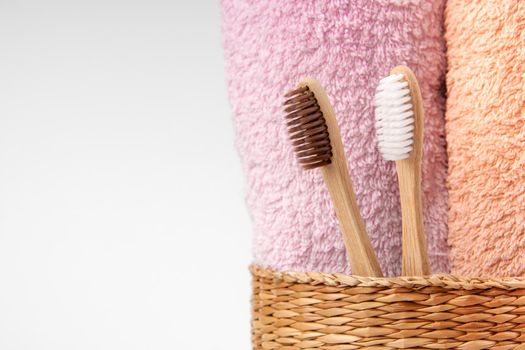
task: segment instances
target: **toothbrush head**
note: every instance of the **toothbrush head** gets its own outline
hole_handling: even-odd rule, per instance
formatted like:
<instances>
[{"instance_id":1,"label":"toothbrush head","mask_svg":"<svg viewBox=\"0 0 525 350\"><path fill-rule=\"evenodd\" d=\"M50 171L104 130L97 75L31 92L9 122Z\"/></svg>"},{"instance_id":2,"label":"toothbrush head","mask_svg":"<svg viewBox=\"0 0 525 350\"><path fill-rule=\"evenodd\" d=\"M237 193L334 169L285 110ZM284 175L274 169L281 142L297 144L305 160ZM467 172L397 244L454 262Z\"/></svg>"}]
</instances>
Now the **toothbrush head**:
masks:
<instances>
[{"instance_id":1,"label":"toothbrush head","mask_svg":"<svg viewBox=\"0 0 525 350\"><path fill-rule=\"evenodd\" d=\"M300 164L305 169L312 169L325 166L331 163L332 151L327 125L317 99L313 91L306 84L288 92L285 96L286 100L284 104L286 116L286 122L293 149Z\"/></svg>"},{"instance_id":2,"label":"toothbrush head","mask_svg":"<svg viewBox=\"0 0 525 350\"><path fill-rule=\"evenodd\" d=\"M375 109L375 123L379 149L384 159L396 161L409 158L410 154L413 149L414 139L415 120L414 115L414 103L412 99L409 83L404 74L400 73L395 73L381 79L376 90L374 103Z\"/></svg>"}]
</instances>

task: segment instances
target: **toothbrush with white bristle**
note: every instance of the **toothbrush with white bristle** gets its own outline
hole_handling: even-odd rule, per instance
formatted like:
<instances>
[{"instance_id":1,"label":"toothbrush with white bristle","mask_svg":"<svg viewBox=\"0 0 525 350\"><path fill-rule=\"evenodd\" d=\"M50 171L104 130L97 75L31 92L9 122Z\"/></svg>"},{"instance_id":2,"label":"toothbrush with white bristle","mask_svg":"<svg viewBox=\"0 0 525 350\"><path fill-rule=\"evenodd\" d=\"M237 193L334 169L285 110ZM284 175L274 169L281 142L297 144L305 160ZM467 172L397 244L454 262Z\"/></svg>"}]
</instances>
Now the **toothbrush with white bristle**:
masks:
<instances>
[{"instance_id":1,"label":"toothbrush with white bristle","mask_svg":"<svg viewBox=\"0 0 525 350\"><path fill-rule=\"evenodd\" d=\"M395 161L399 185L402 216L402 275L407 276L421 276L430 274L423 220L421 192L421 169L424 117L421 94L417 80L413 72L407 66L398 66L391 70L390 75L380 81L376 90L375 101L376 129L379 151L386 160Z\"/></svg>"}]
</instances>

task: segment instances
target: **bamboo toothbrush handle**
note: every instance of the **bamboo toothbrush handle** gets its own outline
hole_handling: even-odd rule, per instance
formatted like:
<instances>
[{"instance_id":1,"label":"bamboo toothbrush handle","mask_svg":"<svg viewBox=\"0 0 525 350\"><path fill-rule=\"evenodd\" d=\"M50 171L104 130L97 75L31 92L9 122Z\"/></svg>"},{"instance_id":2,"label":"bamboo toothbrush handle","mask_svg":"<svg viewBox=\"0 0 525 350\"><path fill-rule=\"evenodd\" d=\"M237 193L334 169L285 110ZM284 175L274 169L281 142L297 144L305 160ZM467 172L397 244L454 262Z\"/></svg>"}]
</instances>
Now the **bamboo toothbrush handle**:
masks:
<instances>
[{"instance_id":1,"label":"bamboo toothbrush handle","mask_svg":"<svg viewBox=\"0 0 525 350\"><path fill-rule=\"evenodd\" d=\"M315 79L306 79L305 82L314 93L321 108L328 130L332 151L331 164L321 167L321 171L331 196L340 225L352 273L356 275L382 277L382 272L376 256L366 231L365 225L361 216L353 190L341 137L335 114L326 94L320 84Z\"/></svg>"},{"instance_id":2,"label":"bamboo toothbrush handle","mask_svg":"<svg viewBox=\"0 0 525 350\"><path fill-rule=\"evenodd\" d=\"M397 169L400 192L400 197L402 217L402 274L405 276L421 276L430 274L430 270L427 253L427 246L423 221L420 184L419 167L409 160L397 161Z\"/></svg>"},{"instance_id":3,"label":"bamboo toothbrush handle","mask_svg":"<svg viewBox=\"0 0 525 350\"><path fill-rule=\"evenodd\" d=\"M353 274L363 276L382 277L382 272L374 251L366 231L364 223L359 213L359 209L352 189L352 185L345 166L339 161L332 160L332 164L322 167L321 170L333 202L336 214L340 223L343 238L347 253L347 257Z\"/></svg>"},{"instance_id":4,"label":"bamboo toothbrush handle","mask_svg":"<svg viewBox=\"0 0 525 350\"><path fill-rule=\"evenodd\" d=\"M424 123L424 114L420 89L416 77L410 69L404 66L400 66L392 69L391 74L403 74L409 85L414 113L414 138L413 149L407 159L398 161L396 163L400 193L400 197L402 217L402 274L406 276L418 276L431 274L428 261L426 237L424 228L422 207L421 190L421 169Z\"/></svg>"}]
</instances>

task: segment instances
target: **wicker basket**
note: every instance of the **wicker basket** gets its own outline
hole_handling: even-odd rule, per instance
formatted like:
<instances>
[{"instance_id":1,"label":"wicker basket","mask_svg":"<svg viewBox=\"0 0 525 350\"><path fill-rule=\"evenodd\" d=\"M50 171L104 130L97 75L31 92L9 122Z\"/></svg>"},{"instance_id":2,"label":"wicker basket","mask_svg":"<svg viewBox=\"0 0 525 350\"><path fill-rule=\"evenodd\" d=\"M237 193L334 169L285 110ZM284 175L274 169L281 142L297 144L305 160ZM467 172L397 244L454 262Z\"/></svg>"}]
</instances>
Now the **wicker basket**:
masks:
<instances>
[{"instance_id":1,"label":"wicker basket","mask_svg":"<svg viewBox=\"0 0 525 350\"><path fill-rule=\"evenodd\" d=\"M447 275L434 275L430 277L390 278L377 278L350 276L338 274L278 272L252 266L253 284L253 348L257 350L265 349L294 350L322 349L327 350L380 349L525 349L525 279L512 278L502 279L488 279L466 278Z\"/></svg>"}]
</instances>

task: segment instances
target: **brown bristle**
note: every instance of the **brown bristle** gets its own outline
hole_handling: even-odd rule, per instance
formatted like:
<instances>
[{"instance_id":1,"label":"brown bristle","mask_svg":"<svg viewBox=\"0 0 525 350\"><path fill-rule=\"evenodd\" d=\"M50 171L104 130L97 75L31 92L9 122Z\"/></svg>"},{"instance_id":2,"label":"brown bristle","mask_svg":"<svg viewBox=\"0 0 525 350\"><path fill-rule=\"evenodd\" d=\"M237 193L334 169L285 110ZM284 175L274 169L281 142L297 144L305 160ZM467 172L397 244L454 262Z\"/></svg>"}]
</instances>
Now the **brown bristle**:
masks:
<instances>
[{"instance_id":1,"label":"brown bristle","mask_svg":"<svg viewBox=\"0 0 525 350\"><path fill-rule=\"evenodd\" d=\"M287 125L294 150L299 162L304 169L311 169L327 165L331 163L332 151L328 130L324 117L314 93L306 86L288 92L285 96L286 100L284 103L286 115Z\"/></svg>"}]
</instances>

